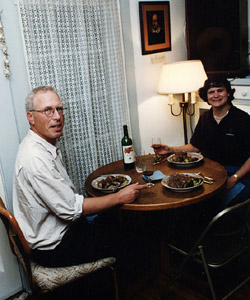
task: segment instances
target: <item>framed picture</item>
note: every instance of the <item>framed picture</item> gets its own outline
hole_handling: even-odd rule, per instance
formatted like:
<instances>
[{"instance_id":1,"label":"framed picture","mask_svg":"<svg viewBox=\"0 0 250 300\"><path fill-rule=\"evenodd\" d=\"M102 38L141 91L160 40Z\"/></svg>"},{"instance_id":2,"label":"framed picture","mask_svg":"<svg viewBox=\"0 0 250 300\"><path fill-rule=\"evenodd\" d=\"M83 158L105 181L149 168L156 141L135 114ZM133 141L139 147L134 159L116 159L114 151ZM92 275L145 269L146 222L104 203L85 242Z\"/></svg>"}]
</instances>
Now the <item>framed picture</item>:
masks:
<instances>
[{"instance_id":1,"label":"framed picture","mask_svg":"<svg viewBox=\"0 0 250 300\"><path fill-rule=\"evenodd\" d=\"M171 50L171 43L170 20L170 6L169 1L157 1L155 2L139 2L140 27L141 31L142 56L143 55Z\"/></svg>"}]
</instances>

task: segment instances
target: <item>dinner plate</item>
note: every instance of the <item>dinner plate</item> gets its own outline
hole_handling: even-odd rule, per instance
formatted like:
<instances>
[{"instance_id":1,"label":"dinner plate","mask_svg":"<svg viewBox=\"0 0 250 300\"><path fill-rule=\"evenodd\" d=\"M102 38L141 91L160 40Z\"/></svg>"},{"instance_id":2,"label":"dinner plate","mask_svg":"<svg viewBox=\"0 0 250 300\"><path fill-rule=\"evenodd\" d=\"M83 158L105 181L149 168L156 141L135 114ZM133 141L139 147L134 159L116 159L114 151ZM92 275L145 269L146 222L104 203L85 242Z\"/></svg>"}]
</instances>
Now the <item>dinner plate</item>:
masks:
<instances>
[{"instance_id":1,"label":"dinner plate","mask_svg":"<svg viewBox=\"0 0 250 300\"><path fill-rule=\"evenodd\" d=\"M203 160L203 155L199 153L195 152L188 152L191 156L192 158L196 158L196 160L195 161L187 162L179 162L173 161L173 159L175 156L175 154L170 155L167 159L168 162L173 165L179 167L187 167L192 166L198 163Z\"/></svg>"},{"instance_id":2,"label":"dinner plate","mask_svg":"<svg viewBox=\"0 0 250 300\"><path fill-rule=\"evenodd\" d=\"M108 174L106 175L102 175L95 179L91 182L92 187L100 191L106 192L110 192L111 193L116 191L130 184L131 182L131 177L127 175L123 174ZM127 179L127 183L119 187L115 188L102 188L98 186L98 182L102 180L107 178L109 176L121 176L126 178Z\"/></svg>"},{"instance_id":3,"label":"dinner plate","mask_svg":"<svg viewBox=\"0 0 250 300\"><path fill-rule=\"evenodd\" d=\"M177 192L188 192L193 190L199 187L203 184L204 180L202 176L198 174L194 173L178 173L181 174L187 175L201 179L201 181L198 185L190 187L182 188L176 188L172 187L167 184L167 179L168 181L169 176L164 177L161 182L163 186L167 188L172 191Z\"/></svg>"}]
</instances>

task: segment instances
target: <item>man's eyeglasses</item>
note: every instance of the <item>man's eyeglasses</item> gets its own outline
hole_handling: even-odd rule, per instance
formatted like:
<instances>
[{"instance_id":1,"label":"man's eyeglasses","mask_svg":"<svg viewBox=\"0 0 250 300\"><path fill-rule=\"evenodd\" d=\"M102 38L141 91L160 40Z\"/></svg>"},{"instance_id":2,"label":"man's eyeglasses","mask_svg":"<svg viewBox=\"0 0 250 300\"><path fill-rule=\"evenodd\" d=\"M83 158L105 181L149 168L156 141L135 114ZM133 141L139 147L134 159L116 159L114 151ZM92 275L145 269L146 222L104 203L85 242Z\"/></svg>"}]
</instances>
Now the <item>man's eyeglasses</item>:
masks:
<instances>
[{"instance_id":1,"label":"man's eyeglasses","mask_svg":"<svg viewBox=\"0 0 250 300\"><path fill-rule=\"evenodd\" d=\"M63 115L64 115L66 108L62 107L57 107L55 108L49 107L43 110L30 110L30 112L38 112L43 113L48 117L52 117L54 115L55 111L55 109L58 113L58 114L62 116Z\"/></svg>"}]
</instances>

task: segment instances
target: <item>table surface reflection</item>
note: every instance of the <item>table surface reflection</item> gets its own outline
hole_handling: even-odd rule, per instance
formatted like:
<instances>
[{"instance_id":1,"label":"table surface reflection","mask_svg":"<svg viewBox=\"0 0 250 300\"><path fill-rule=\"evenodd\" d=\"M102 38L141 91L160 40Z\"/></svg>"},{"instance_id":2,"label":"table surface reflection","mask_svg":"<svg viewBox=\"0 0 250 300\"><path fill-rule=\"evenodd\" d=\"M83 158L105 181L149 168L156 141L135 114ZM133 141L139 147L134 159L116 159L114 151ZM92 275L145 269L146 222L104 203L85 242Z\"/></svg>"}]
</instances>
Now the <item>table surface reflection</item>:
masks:
<instances>
[{"instance_id":1,"label":"table surface reflection","mask_svg":"<svg viewBox=\"0 0 250 300\"><path fill-rule=\"evenodd\" d=\"M202 161L195 165L190 167L176 167L165 161L155 166L155 171L159 170L166 175L170 175L177 172L188 173L196 173L200 172L205 176L211 177L215 180L213 184L205 184L191 191L185 192L174 192L168 189L161 184L161 181L156 181L153 187L142 190L139 197L133 203L121 205L121 208L127 210L147 211L150 210L162 210L184 206L200 202L211 197L223 189L227 179L227 173L224 167L218 163L205 157ZM119 160L106 165L99 168L90 174L85 181L85 189L89 196L97 197L107 194L92 187L91 182L93 180L101 175L112 174L128 174L132 179L132 183L146 183L142 177L142 174L137 173L135 169L129 170L124 170L123 161Z\"/></svg>"}]
</instances>

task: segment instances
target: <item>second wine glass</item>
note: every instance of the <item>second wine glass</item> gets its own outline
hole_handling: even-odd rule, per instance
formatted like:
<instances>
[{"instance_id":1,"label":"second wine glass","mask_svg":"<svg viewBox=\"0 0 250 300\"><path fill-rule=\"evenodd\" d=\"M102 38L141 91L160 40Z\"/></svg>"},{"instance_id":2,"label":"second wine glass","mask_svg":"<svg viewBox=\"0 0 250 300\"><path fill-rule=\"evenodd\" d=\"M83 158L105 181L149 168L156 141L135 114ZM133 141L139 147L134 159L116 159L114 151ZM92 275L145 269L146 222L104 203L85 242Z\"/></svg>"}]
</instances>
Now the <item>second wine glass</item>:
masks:
<instances>
[{"instance_id":1,"label":"second wine glass","mask_svg":"<svg viewBox=\"0 0 250 300\"><path fill-rule=\"evenodd\" d=\"M150 184L152 181L150 177L154 172L154 168L153 159L150 155L149 157L145 157L143 161L143 175L145 175L147 179L147 180Z\"/></svg>"}]
</instances>

